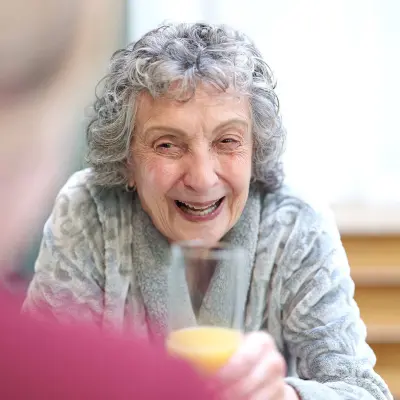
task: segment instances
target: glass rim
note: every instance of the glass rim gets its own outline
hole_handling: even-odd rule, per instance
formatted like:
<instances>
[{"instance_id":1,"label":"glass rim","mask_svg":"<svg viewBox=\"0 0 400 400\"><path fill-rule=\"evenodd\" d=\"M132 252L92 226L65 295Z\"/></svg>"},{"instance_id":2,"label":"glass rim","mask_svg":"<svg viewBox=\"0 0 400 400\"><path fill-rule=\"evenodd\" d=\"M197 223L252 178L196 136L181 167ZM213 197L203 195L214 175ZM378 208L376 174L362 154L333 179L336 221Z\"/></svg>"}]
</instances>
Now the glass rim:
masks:
<instances>
[{"instance_id":1,"label":"glass rim","mask_svg":"<svg viewBox=\"0 0 400 400\"><path fill-rule=\"evenodd\" d=\"M241 246L233 245L230 243L221 241L214 244L211 244L203 240L192 240L182 241L176 242L171 245L171 250L172 256L176 256L194 258L198 256L199 254L198 250L206 250L207 252L201 256L203 259L214 260L220 259L229 255L230 257L235 256L241 255L245 255L246 253L245 249Z\"/></svg>"}]
</instances>

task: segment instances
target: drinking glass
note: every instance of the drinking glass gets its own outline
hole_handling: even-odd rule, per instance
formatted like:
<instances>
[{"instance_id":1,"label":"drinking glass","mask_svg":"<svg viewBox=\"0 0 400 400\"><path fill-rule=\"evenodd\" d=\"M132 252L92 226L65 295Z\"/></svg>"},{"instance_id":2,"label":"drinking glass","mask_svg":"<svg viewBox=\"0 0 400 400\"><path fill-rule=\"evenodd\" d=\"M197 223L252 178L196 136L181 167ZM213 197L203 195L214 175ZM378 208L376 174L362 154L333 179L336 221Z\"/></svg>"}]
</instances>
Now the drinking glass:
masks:
<instances>
[{"instance_id":1,"label":"drinking glass","mask_svg":"<svg viewBox=\"0 0 400 400\"><path fill-rule=\"evenodd\" d=\"M171 248L171 262L168 279L168 300L169 332L167 340L167 348L171 354L181 357L189 361L200 370L207 373L214 373L225 364L237 349L242 339L241 331L247 294L240 271L247 268L248 258L247 252L242 248L225 243L219 243L211 245L201 241L191 241L173 244Z\"/></svg>"}]
</instances>

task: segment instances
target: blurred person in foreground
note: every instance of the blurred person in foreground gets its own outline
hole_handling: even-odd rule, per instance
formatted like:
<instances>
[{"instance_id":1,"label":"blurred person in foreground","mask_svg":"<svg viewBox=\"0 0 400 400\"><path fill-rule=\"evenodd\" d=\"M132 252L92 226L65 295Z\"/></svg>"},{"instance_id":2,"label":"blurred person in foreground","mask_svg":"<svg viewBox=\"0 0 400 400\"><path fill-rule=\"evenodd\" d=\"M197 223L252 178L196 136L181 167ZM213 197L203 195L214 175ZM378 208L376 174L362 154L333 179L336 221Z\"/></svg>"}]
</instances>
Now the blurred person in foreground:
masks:
<instances>
[{"instance_id":1,"label":"blurred person in foreground","mask_svg":"<svg viewBox=\"0 0 400 400\"><path fill-rule=\"evenodd\" d=\"M241 347L218 375L229 399L390 399L391 395L384 381L374 372L375 356L366 343L366 332L354 300L354 288L347 259L332 215L284 184L281 166L281 154L285 138L271 71L252 41L244 34L226 27L198 24L170 24L149 32L136 42L113 54L109 71L99 91L93 119L88 129L88 159L92 168L74 174L57 197L52 214L46 224L35 274L24 309L35 314L47 312L57 319L77 320L83 318L100 327L113 326L122 330L137 324L144 332L149 331L146 320L137 318L137 311L144 312L161 327L167 325L165 296L170 242L195 239L220 240L247 248L251 262L239 272L245 285L242 328L246 333ZM222 291L227 289L222 275L215 277L203 296L204 324L226 319L220 300Z\"/></svg>"},{"instance_id":2,"label":"blurred person in foreground","mask_svg":"<svg viewBox=\"0 0 400 400\"><path fill-rule=\"evenodd\" d=\"M43 208L57 185L75 136L68 131L76 97L65 86L61 96L56 93L63 66L67 61L79 10L80 1L35 0L29 1L0 2L0 222L0 398L6 400L42 399L88 400L97 399L210 399L211 395L205 388L205 383L184 363L169 358L162 349L135 338L108 337L88 327L65 328L51 323L42 323L20 315L20 297L8 280L18 258Z\"/></svg>"}]
</instances>

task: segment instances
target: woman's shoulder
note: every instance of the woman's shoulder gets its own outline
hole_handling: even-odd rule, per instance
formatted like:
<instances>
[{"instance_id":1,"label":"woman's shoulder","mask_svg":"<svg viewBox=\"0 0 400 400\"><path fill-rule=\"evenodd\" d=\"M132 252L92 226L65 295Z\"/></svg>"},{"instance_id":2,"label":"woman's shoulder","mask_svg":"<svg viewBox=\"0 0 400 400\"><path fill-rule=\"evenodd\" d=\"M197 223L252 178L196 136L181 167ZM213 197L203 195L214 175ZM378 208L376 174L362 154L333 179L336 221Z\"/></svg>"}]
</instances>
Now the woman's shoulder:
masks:
<instances>
[{"instance_id":1,"label":"woman's shoulder","mask_svg":"<svg viewBox=\"0 0 400 400\"><path fill-rule=\"evenodd\" d=\"M56 197L53 212L60 211L61 215L72 217L75 219L86 219L95 209L96 214L102 213L107 207L108 198L115 196L116 190L112 189L99 187L94 182L92 169L87 168L76 172L71 175L62 187Z\"/></svg>"},{"instance_id":2,"label":"woman's shoulder","mask_svg":"<svg viewBox=\"0 0 400 400\"><path fill-rule=\"evenodd\" d=\"M90 168L86 168L73 173L67 180L65 184L61 188L57 196L57 199L61 197L67 198L74 202L90 201L93 197L93 191L95 187L92 182L93 180L93 173Z\"/></svg>"},{"instance_id":3,"label":"woman's shoulder","mask_svg":"<svg viewBox=\"0 0 400 400\"><path fill-rule=\"evenodd\" d=\"M89 168L78 171L71 175L59 192L55 201L50 219L51 225L59 230L90 230L93 234L96 232L110 231L111 227L117 225L123 228L129 229L130 217L132 213L132 199L127 192L117 187L101 187L95 183L93 171Z\"/></svg>"},{"instance_id":4,"label":"woman's shoulder","mask_svg":"<svg viewBox=\"0 0 400 400\"><path fill-rule=\"evenodd\" d=\"M61 187L58 192L55 198L56 205L60 200L68 201L73 203L77 203L90 201L92 197L90 192L91 182L91 178L92 174L91 169L87 168L78 171L69 176L65 182Z\"/></svg>"},{"instance_id":5,"label":"woman's shoulder","mask_svg":"<svg viewBox=\"0 0 400 400\"><path fill-rule=\"evenodd\" d=\"M262 220L274 221L274 224L287 226L285 227L289 229L302 230L306 229L329 230L336 230L334 216L327 199L317 191L306 190L291 184L285 184L273 192L264 191L262 197Z\"/></svg>"},{"instance_id":6,"label":"woman's shoulder","mask_svg":"<svg viewBox=\"0 0 400 400\"><path fill-rule=\"evenodd\" d=\"M44 227L44 234L50 232L57 237L62 237L74 234L86 227L90 226L94 227L98 225L98 214L95 199L95 192L91 180L92 173L90 169L83 169L71 175L66 182L61 188L55 198L51 213Z\"/></svg>"},{"instance_id":7,"label":"woman's shoulder","mask_svg":"<svg viewBox=\"0 0 400 400\"><path fill-rule=\"evenodd\" d=\"M51 219L54 222L66 219L74 219L79 220L86 217L89 209L93 208L94 204L93 193L91 186L91 169L83 169L71 175L66 182L61 188L55 198L51 215Z\"/></svg>"}]
</instances>

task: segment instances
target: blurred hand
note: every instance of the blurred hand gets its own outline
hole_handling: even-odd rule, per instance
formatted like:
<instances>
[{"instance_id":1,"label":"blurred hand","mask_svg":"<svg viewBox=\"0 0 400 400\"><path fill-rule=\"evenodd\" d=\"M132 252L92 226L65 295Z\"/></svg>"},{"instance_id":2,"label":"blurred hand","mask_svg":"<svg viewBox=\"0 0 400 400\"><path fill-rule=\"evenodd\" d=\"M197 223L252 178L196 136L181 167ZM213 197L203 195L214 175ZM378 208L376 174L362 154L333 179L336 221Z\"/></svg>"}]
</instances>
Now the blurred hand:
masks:
<instances>
[{"instance_id":1,"label":"blurred hand","mask_svg":"<svg viewBox=\"0 0 400 400\"><path fill-rule=\"evenodd\" d=\"M253 400L290 400L299 399L294 390L290 386L286 385L284 380L286 369L285 361L277 349L271 336L264 332L256 332L245 335L241 346L227 365L220 370L217 377L219 382L222 386L222 398L232 400L240 399Z\"/></svg>"}]
</instances>

